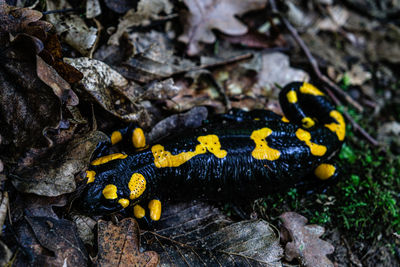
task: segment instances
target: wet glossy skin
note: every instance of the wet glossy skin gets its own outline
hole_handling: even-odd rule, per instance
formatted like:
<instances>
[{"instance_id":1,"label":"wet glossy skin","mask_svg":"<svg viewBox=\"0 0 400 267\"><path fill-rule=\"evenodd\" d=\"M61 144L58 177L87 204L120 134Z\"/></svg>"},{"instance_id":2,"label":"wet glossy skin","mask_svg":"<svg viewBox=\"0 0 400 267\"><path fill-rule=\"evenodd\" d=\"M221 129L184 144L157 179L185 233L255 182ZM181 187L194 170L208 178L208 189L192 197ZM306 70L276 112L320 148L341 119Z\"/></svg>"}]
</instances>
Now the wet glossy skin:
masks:
<instances>
[{"instance_id":1,"label":"wet glossy skin","mask_svg":"<svg viewBox=\"0 0 400 267\"><path fill-rule=\"evenodd\" d=\"M335 174L335 167L329 164L322 164L336 153L340 148L344 137L345 125L341 116L318 89L308 84L292 83L281 92L280 101L286 117L284 118L269 111L254 111L249 113L238 111L216 117L199 129L187 131L178 135L173 135L131 155L115 155L95 160L90 168L92 172L88 176L89 183L81 202L84 209L92 213L107 213L114 212L133 204L157 198L163 199L184 196L198 196L203 194L209 197L253 197L268 192L272 192L280 187L286 187L299 183L303 177L317 169L315 175L322 179L328 179ZM152 200L148 206L150 212L161 213L161 202ZM135 216L139 217L146 213L145 209L141 210L141 206L135 206ZM150 218L160 218L158 213Z\"/></svg>"}]
</instances>

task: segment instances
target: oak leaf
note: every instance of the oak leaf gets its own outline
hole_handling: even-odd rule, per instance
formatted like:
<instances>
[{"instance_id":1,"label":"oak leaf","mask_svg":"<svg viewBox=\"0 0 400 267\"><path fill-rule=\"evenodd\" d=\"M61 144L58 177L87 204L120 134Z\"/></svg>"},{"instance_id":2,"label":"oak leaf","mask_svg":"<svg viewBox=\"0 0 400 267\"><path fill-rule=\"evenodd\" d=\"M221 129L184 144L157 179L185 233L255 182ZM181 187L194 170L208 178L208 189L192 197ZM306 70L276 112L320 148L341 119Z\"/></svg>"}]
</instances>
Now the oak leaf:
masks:
<instances>
[{"instance_id":1,"label":"oak leaf","mask_svg":"<svg viewBox=\"0 0 400 267\"><path fill-rule=\"evenodd\" d=\"M247 27L234 16L243 14L249 11L263 8L267 2L266 0L251 0L247 1L237 0L184 0L185 3L189 10L189 12L183 16L187 20L182 24L185 25L184 32L179 38L179 40L187 44L187 55L195 55L199 53L201 49L201 43L211 44L217 39L211 30L216 29L228 35L241 35L247 33Z\"/></svg>"},{"instance_id":2,"label":"oak leaf","mask_svg":"<svg viewBox=\"0 0 400 267\"><path fill-rule=\"evenodd\" d=\"M287 238L293 240L287 243L285 249L285 259L290 261L296 258L300 260L303 266L311 266L315 267L322 266L326 267L335 265L325 256L334 252L334 248L330 243L320 239L326 229L318 225L306 225L308 220L303 216L294 212L285 212L280 217L283 223L282 239Z\"/></svg>"}]
</instances>

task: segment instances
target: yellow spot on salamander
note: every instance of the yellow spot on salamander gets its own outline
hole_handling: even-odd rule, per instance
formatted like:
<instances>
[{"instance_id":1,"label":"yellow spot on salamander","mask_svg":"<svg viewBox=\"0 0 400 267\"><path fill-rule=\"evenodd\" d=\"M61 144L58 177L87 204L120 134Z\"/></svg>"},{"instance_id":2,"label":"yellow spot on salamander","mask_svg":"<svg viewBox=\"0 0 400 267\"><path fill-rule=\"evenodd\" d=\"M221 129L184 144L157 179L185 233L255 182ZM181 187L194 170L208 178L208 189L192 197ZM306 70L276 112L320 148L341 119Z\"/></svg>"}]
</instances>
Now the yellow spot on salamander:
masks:
<instances>
[{"instance_id":1,"label":"yellow spot on salamander","mask_svg":"<svg viewBox=\"0 0 400 267\"><path fill-rule=\"evenodd\" d=\"M272 134L272 130L268 128L264 128L257 130L253 131L250 137L254 142L255 142L256 146L252 153L253 158L261 160L271 160L269 161L277 160L280 156L281 152L268 146L268 144L265 139L265 138L271 134Z\"/></svg>"},{"instance_id":2,"label":"yellow spot on salamander","mask_svg":"<svg viewBox=\"0 0 400 267\"><path fill-rule=\"evenodd\" d=\"M314 171L315 176L322 180L324 180L328 179L334 175L336 170L335 166L332 165L332 164L322 163L324 164L320 164Z\"/></svg>"},{"instance_id":3,"label":"yellow spot on salamander","mask_svg":"<svg viewBox=\"0 0 400 267\"><path fill-rule=\"evenodd\" d=\"M114 131L111 135L111 144L114 145L121 141L122 140L122 136L121 132L117 131Z\"/></svg>"},{"instance_id":4,"label":"yellow spot on salamander","mask_svg":"<svg viewBox=\"0 0 400 267\"><path fill-rule=\"evenodd\" d=\"M142 174L138 173L134 173L131 177L131 178L128 184L128 188L130 189L130 199L134 199L138 198L142 195L146 188L146 180Z\"/></svg>"},{"instance_id":5,"label":"yellow spot on salamander","mask_svg":"<svg viewBox=\"0 0 400 267\"><path fill-rule=\"evenodd\" d=\"M335 132L339 140L342 141L344 140L346 130L345 127L345 122L343 117L340 112L336 111L337 110L333 110L330 112L330 116L336 120L338 122L336 123L325 124L325 126L333 132Z\"/></svg>"},{"instance_id":6,"label":"yellow spot on salamander","mask_svg":"<svg viewBox=\"0 0 400 267\"><path fill-rule=\"evenodd\" d=\"M306 117L302 119L302 123L303 127L308 128L310 128L314 126L315 124L314 120L309 117Z\"/></svg>"},{"instance_id":7,"label":"yellow spot on salamander","mask_svg":"<svg viewBox=\"0 0 400 267\"><path fill-rule=\"evenodd\" d=\"M145 209L139 205L135 205L133 209L134 216L139 219L143 218L145 215Z\"/></svg>"},{"instance_id":8,"label":"yellow spot on salamander","mask_svg":"<svg viewBox=\"0 0 400 267\"><path fill-rule=\"evenodd\" d=\"M289 103L296 103L298 100L297 95L295 91L289 91L286 96Z\"/></svg>"},{"instance_id":9,"label":"yellow spot on salamander","mask_svg":"<svg viewBox=\"0 0 400 267\"><path fill-rule=\"evenodd\" d=\"M317 144L310 141L311 139L311 135L309 132L302 129L298 129L296 132L296 137L300 140L305 142L306 144L310 149L312 155L317 156L322 156L326 153L327 149L326 146Z\"/></svg>"},{"instance_id":10,"label":"yellow spot on salamander","mask_svg":"<svg viewBox=\"0 0 400 267\"><path fill-rule=\"evenodd\" d=\"M200 144L195 147L195 151L182 152L176 155L172 155L169 151L165 151L165 148L161 145L158 144L153 146L151 149L154 159L154 163L157 168L172 167L177 167L183 164L188 161L196 155L205 154L207 151L213 154L219 158L223 158L227 155L226 151L221 149L221 144L220 144L218 136L214 135L209 135L205 136L199 136L197 139Z\"/></svg>"},{"instance_id":11,"label":"yellow spot on salamander","mask_svg":"<svg viewBox=\"0 0 400 267\"><path fill-rule=\"evenodd\" d=\"M150 219L154 221L158 221L160 219L161 215L161 202L155 198L148 203L148 207L150 211Z\"/></svg>"},{"instance_id":12,"label":"yellow spot on salamander","mask_svg":"<svg viewBox=\"0 0 400 267\"><path fill-rule=\"evenodd\" d=\"M132 134L132 142L135 148L142 148L146 146L146 141L144 133L142 129L140 128L135 128Z\"/></svg>"},{"instance_id":13,"label":"yellow spot on salamander","mask_svg":"<svg viewBox=\"0 0 400 267\"><path fill-rule=\"evenodd\" d=\"M88 178L87 180L87 184L90 183L94 182L96 173L94 172L96 171L88 170L86 172L86 177Z\"/></svg>"},{"instance_id":14,"label":"yellow spot on salamander","mask_svg":"<svg viewBox=\"0 0 400 267\"><path fill-rule=\"evenodd\" d=\"M113 154L112 154L98 158L91 162L91 165L99 165L104 164L110 161L118 159L124 159L128 156L125 154L119 153L115 153Z\"/></svg>"},{"instance_id":15,"label":"yellow spot on salamander","mask_svg":"<svg viewBox=\"0 0 400 267\"><path fill-rule=\"evenodd\" d=\"M124 208L127 208L125 207L129 206L129 200L124 198L120 199L119 199L118 203Z\"/></svg>"},{"instance_id":16,"label":"yellow spot on salamander","mask_svg":"<svg viewBox=\"0 0 400 267\"><path fill-rule=\"evenodd\" d=\"M116 199L118 197L117 194L117 188L116 186L112 184L107 184L109 185L106 185L102 192L104 197L107 199Z\"/></svg>"},{"instance_id":17,"label":"yellow spot on salamander","mask_svg":"<svg viewBox=\"0 0 400 267\"><path fill-rule=\"evenodd\" d=\"M311 84L307 83L303 83L303 84L300 88L300 92L304 94L310 94L316 96L322 96L325 94L321 92L321 91Z\"/></svg>"},{"instance_id":18,"label":"yellow spot on salamander","mask_svg":"<svg viewBox=\"0 0 400 267\"><path fill-rule=\"evenodd\" d=\"M281 119L282 122L289 123L290 122L284 115Z\"/></svg>"}]
</instances>

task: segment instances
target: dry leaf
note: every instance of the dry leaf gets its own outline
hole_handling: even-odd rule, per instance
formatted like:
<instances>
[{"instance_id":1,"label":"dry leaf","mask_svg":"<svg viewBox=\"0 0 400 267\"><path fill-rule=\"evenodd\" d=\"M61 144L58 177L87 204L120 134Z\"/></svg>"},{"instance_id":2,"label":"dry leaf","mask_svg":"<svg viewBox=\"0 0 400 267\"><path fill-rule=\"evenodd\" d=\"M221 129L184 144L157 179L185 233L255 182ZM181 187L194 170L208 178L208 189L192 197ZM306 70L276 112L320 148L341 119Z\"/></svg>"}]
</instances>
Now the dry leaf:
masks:
<instances>
[{"instance_id":1,"label":"dry leaf","mask_svg":"<svg viewBox=\"0 0 400 267\"><path fill-rule=\"evenodd\" d=\"M98 252L97 265L102 266L157 266L159 262L159 257L157 253L150 251L140 252L139 243L140 236L139 235L139 228L137 222L131 218L125 218L116 225L111 222L107 222L100 220L98 223Z\"/></svg>"},{"instance_id":2,"label":"dry leaf","mask_svg":"<svg viewBox=\"0 0 400 267\"><path fill-rule=\"evenodd\" d=\"M187 20L183 22L184 28L184 33L179 38L179 40L187 44L187 54L192 56L198 54L201 49L201 43L210 44L215 42L216 38L212 30L217 29L226 34L231 35L241 35L247 33L247 27L234 16L243 14L249 11L263 8L267 2L266 0L251 0L247 1L237 0L184 0L185 3L189 9L189 13L185 15Z\"/></svg>"},{"instance_id":3,"label":"dry leaf","mask_svg":"<svg viewBox=\"0 0 400 267\"><path fill-rule=\"evenodd\" d=\"M72 13L60 13L56 14L51 14L47 15L47 18L55 27L58 35L63 37L64 41L73 47L83 55L88 55L90 51L94 45L97 38L97 29L93 27L88 27L80 16ZM60 10L65 9L72 8L70 4L65 0L46 0L46 4L47 10Z\"/></svg>"},{"instance_id":4,"label":"dry leaf","mask_svg":"<svg viewBox=\"0 0 400 267\"><path fill-rule=\"evenodd\" d=\"M123 76L106 64L98 60L87 58L65 58L65 61L79 70L85 75L81 82L80 82L88 93L93 96L96 101L107 111L123 120L136 122L143 126L150 124L148 114L144 108L134 104L142 93L142 89L137 85L132 82L129 83Z\"/></svg>"},{"instance_id":5,"label":"dry leaf","mask_svg":"<svg viewBox=\"0 0 400 267\"><path fill-rule=\"evenodd\" d=\"M42 255L35 255L36 264L32 265L41 266L87 266L88 258L86 251L82 242L79 238L76 232L76 228L74 224L68 220L51 218L52 217L30 217L26 216L25 218L32 230L36 238L44 248L52 252L54 256L47 256L45 251Z\"/></svg>"},{"instance_id":6,"label":"dry leaf","mask_svg":"<svg viewBox=\"0 0 400 267\"><path fill-rule=\"evenodd\" d=\"M111 36L108 42L109 45L119 45L119 40L123 33L127 32L129 28L135 26L144 25L148 25L151 20L162 18L158 15L162 12L166 14L171 14L173 6L168 0L140 0L137 7L137 10L133 9L129 10L124 16L119 23L117 31Z\"/></svg>"},{"instance_id":7,"label":"dry leaf","mask_svg":"<svg viewBox=\"0 0 400 267\"><path fill-rule=\"evenodd\" d=\"M150 82L150 81L162 79L170 77L175 74L182 73L194 68L196 66L193 62L174 56L173 51L162 48L155 43L154 43L142 52L134 55L122 63L117 69L123 76L129 79L144 83Z\"/></svg>"},{"instance_id":8,"label":"dry leaf","mask_svg":"<svg viewBox=\"0 0 400 267\"><path fill-rule=\"evenodd\" d=\"M259 79L258 84L265 88L269 88L274 87L275 83L279 85L283 86L293 81L309 81L309 75L305 72L303 70L291 68L290 66L289 57L282 53L275 52L262 55L262 60L263 64L262 69L258 75Z\"/></svg>"},{"instance_id":9,"label":"dry leaf","mask_svg":"<svg viewBox=\"0 0 400 267\"><path fill-rule=\"evenodd\" d=\"M145 231L142 235L143 245L148 250L153 250L160 253L160 266L181 266L185 265L196 266L281 266L282 249L279 245L279 240L273 230L267 222L261 220L245 221L234 223L217 208L201 202L192 201L192 202L167 205L160 220L154 225L155 231Z\"/></svg>"},{"instance_id":10,"label":"dry leaf","mask_svg":"<svg viewBox=\"0 0 400 267\"><path fill-rule=\"evenodd\" d=\"M8 262L12 259L10 258L14 255L13 254L9 248L1 241L0 242L0 266L6 266L11 262Z\"/></svg>"},{"instance_id":11,"label":"dry leaf","mask_svg":"<svg viewBox=\"0 0 400 267\"><path fill-rule=\"evenodd\" d=\"M92 246L94 245L94 229L97 222L91 218L87 216L80 214L71 213L70 215L75 224L76 224L79 237L80 237L85 244L88 244Z\"/></svg>"},{"instance_id":12,"label":"dry leaf","mask_svg":"<svg viewBox=\"0 0 400 267\"><path fill-rule=\"evenodd\" d=\"M319 238L326 231L323 227L316 225L306 225L308 220L304 217L294 212L285 212L280 217L283 223L283 227L284 231L282 235L285 238L292 241L286 244L285 251L285 260L291 261L296 257L304 266L311 267L323 267L334 266L332 262L325 256L328 254L332 254L335 248L329 243ZM288 233L288 238L285 234Z\"/></svg>"},{"instance_id":13,"label":"dry leaf","mask_svg":"<svg viewBox=\"0 0 400 267\"><path fill-rule=\"evenodd\" d=\"M93 18L101 14L101 8L99 0L87 0L86 3L86 17L89 19Z\"/></svg>"},{"instance_id":14,"label":"dry leaf","mask_svg":"<svg viewBox=\"0 0 400 267\"><path fill-rule=\"evenodd\" d=\"M58 145L48 150L46 154L41 157L36 159L35 163L28 167L23 166L12 174L12 183L20 192L31 193L44 196L58 196L62 194L73 192L76 187L74 178L76 174L89 164L91 155L98 143L110 140L106 135L100 132L93 132L81 138L77 138L64 145Z\"/></svg>"}]
</instances>

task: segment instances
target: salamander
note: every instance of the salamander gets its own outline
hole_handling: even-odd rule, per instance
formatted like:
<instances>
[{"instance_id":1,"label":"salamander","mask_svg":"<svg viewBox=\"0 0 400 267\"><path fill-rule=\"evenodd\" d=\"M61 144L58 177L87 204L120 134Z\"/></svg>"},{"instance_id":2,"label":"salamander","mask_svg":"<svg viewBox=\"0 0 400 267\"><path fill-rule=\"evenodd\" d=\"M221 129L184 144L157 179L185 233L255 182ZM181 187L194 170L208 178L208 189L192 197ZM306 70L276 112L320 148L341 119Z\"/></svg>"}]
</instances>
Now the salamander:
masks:
<instances>
[{"instance_id":1,"label":"salamander","mask_svg":"<svg viewBox=\"0 0 400 267\"><path fill-rule=\"evenodd\" d=\"M249 112L234 109L227 114L216 116L200 127L164 138L151 145L147 144L143 130L137 127L131 132L114 132L111 136L112 145L119 142L128 134L137 150L131 154L116 153L100 157L93 160L87 173L87 184L79 204L83 209L93 214L107 214L132 206L134 216L138 218L148 217L156 222L161 216L161 200L174 198L182 195L193 196L218 196L236 198L254 196L274 191L281 187L288 187L301 182L303 178L311 173L315 177L322 180L327 180L337 176L337 168L328 162L340 149L345 137L345 122L341 114L329 100L324 93L311 84L303 82L292 82L284 87L278 96L284 117L267 110L257 110Z\"/></svg>"}]
</instances>

